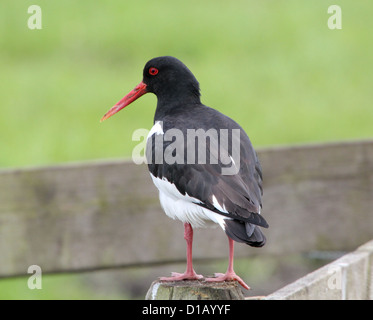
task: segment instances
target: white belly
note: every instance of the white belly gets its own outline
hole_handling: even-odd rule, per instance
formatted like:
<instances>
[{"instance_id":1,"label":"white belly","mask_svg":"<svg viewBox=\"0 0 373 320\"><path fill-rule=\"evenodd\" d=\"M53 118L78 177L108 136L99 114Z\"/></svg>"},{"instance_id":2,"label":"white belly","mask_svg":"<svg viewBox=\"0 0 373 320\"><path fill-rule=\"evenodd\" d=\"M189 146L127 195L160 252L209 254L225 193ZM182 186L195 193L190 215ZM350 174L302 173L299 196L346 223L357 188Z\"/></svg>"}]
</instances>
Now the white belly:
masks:
<instances>
[{"instance_id":1,"label":"white belly","mask_svg":"<svg viewBox=\"0 0 373 320\"><path fill-rule=\"evenodd\" d=\"M218 223L225 231L225 219L229 219L229 218L202 207L197 203L202 203L197 199L187 195L182 195L173 184L164 179L156 178L151 173L152 180L159 190L159 196L161 205L166 214L171 218L186 222L191 224L193 228L202 227L207 227Z\"/></svg>"}]
</instances>

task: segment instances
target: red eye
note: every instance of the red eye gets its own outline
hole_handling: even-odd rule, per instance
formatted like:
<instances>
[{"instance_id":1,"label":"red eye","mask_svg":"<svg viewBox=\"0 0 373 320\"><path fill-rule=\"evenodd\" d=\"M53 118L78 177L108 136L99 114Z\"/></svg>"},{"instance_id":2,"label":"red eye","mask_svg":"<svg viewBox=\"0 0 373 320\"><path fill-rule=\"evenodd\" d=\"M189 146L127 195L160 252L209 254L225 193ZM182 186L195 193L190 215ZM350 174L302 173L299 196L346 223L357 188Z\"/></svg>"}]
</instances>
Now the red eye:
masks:
<instances>
[{"instance_id":1,"label":"red eye","mask_svg":"<svg viewBox=\"0 0 373 320\"><path fill-rule=\"evenodd\" d=\"M153 76L157 75L159 71L157 68L153 67L149 68L149 74Z\"/></svg>"}]
</instances>

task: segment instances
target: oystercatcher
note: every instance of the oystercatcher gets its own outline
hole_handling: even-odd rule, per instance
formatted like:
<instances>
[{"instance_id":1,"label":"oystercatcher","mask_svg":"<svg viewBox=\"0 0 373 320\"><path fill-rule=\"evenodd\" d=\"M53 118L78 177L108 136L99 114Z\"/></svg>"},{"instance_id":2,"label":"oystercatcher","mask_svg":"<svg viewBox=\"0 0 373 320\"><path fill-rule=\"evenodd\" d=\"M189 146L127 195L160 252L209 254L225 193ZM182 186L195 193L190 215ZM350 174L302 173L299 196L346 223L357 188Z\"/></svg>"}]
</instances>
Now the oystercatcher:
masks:
<instances>
[{"instance_id":1,"label":"oystercatcher","mask_svg":"<svg viewBox=\"0 0 373 320\"><path fill-rule=\"evenodd\" d=\"M161 280L170 281L204 278L193 270L192 259L193 228L205 227L211 224L218 224L227 234L229 242L229 264L225 274L215 273L215 277L205 279L209 281L238 281L244 288L249 289L247 285L233 270L234 241L245 243L254 247L262 247L267 240L259 227L267 228L268 224L260 213L262 205L262 171L257 155L245 131L233 120L216 110L201 104L199 83L189 69L178 59L168 56L154 58L147 62L143 71L143 79L137 86L106 113L100 121L107 119L146 93L150 92L158 96L153 126L148 135L146 152L149 172L154 184L159 190L160 202L167 216L184 222L184 235L187 245L187 267L184 273L172 273L172 277L162 277Z\"/></svg>"}]
</instances>

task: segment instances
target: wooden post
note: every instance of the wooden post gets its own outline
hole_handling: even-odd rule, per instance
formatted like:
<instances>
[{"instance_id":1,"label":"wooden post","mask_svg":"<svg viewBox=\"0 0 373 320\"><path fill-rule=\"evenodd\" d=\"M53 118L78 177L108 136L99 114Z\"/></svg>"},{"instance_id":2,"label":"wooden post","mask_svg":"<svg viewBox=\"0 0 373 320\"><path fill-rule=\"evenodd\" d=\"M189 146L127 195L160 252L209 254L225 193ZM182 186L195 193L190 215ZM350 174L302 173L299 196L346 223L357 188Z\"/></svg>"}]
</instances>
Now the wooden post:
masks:
<instances>
[{"instance_id":1,"label":"wooden post","mask_svg":"<svg viewBox=\"0 0 373 320\"><path fill-rule=\"evenodd\" d=\"M169 282L157 280L151 284L145 298L147 300L243 300L244 298L241 288L237 281L215 282L207 282L204 280L178 281Z\"/></svg>"}]
</instances>

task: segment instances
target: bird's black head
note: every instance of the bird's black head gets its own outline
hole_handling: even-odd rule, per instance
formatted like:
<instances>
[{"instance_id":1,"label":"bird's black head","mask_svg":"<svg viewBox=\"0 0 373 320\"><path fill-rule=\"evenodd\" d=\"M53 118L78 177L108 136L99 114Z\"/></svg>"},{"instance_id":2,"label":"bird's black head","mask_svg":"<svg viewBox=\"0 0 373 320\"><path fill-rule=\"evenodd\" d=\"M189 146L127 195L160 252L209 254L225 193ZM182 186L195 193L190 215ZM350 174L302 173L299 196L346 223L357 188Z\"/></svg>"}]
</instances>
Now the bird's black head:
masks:
<instances>
[{"instance_id":1,"label":"bird's black head","mask_svg":"<svg viewBox=\"0 0 373 320\"><path fill-rule=\"evenodd\" d=\"M199 102L200 95L198 82L190 70L179 60L173 57L167 56L163 56L152 59L146 63L143 73L143 81L147 86L147 91L156 94L159 100L175 100L189 102L184 100L196 100Z\"/></svg>"},{"instance_id":2,"label":"bird's black head","mask_svg":"<svg viewBox=\"0 0 373 320\"><path fill-rule=\"evenodd\" d=\"M143 81L108 111L101 120L102 121L108 118L128 105L144 94L150 92L154 93L158 99L158 105L173 105L181 103L187 104L194 103L200 103L199 83L198 82L190 70L179 60L170 56L163 56L161 57L154 58L147 62L143 71Z\"/></svg>"}]
</instances>

